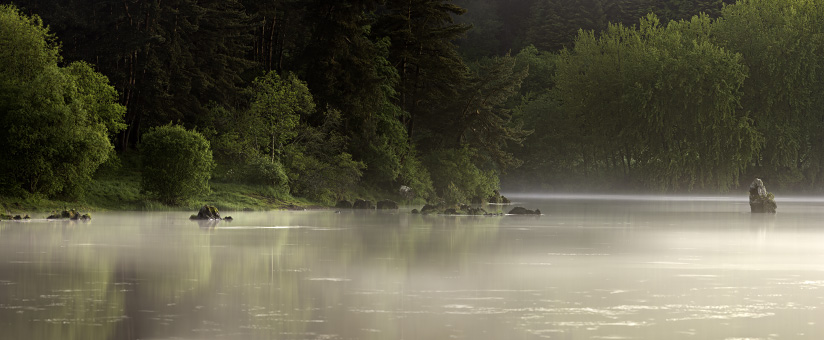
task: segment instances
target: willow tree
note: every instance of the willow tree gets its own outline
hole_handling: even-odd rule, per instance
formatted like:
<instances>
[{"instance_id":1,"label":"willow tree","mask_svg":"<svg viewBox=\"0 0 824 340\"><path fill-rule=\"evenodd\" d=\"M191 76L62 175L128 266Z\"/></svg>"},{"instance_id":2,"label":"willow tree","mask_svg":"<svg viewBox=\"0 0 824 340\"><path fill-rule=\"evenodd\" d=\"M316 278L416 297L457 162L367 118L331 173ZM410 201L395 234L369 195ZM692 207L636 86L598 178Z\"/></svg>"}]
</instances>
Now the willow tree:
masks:
<instances>
[{"instance_id":1,"label":"willow tree","mask_svg":"<svg viewBox=\"0 0 824 340\"><path fill-rule=\"evenodd\" d=\"M824 0L743 0L734 5L725 7L722 18L717 21L713 32L718 43L742 55L749 70L749 77L744 81L743 110L753 117L756 127L765 139L764 147L755 160L753 173L763 178L777 180L779 185L824 188L824 99L824 61L821 57L824 53Z\"/></svg>"},{"instance_id":2,"label":"willow tree","mask_svg":"<svg viewBox=\"0 0 824 340\"><path fill-rule=\"evenodd\" d=\"M557 65L556 94L570 114L575 116L583 136L581 148L586 167L601 171L620 166L627 175L650 187L662 190L672 190L702 188L725 191L737 183L738 178L760 145L758 136L745 112L738 110L746 69L739 55L713 44L709 39L711 20L706 16L694 17L692 21L673 22L663 27L653 14L641 20L638 28L612 24L597 37L593 32L580 32L573 49L562 51Z\"/></svg>"}]
</instances>

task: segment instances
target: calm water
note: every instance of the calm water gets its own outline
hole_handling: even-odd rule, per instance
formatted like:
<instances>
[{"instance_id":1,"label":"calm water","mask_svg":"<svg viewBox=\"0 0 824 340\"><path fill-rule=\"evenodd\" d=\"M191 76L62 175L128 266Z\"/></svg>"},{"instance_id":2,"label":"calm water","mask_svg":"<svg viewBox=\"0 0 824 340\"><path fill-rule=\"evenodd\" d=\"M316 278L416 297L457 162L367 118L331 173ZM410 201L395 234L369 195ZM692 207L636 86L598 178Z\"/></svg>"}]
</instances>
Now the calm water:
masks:
<instances>
[{"instance_id":1,"label":"calm water","mask_svg":"<svg viewBox=\"0 0 824 340\"><path fill-rule=\"evenodd\" d=\"M465 217L422 216L400 213L315 211L254 213L232 212L235 222L199 223L187 220L190 213L97 213L92 222L0 222L0 339L582 339L824 339L824 202L799 200L780 202L778 215L751 215L745 200L701 198L689 201L666 198L624 200L532 197L515 198L528 208L541 208L545 216Z\"/></svg>"}]
</instances>

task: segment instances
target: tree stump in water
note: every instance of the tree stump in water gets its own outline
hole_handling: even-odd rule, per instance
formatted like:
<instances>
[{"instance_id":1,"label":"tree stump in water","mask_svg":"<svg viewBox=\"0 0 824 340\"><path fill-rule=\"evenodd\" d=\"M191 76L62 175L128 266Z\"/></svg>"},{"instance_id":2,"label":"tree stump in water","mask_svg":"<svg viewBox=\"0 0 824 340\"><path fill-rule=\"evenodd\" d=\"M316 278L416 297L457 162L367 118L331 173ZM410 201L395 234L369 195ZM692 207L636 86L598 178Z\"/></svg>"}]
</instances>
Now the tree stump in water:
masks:
<instances>
[{"instance_id":1,"label":"tree stump in water","mask_svg":"<svg viewBox=\"0 0 824 340\"><path fill-rule=\"evenodd\" d=\"M752 213L775 213L777 206L774 199L774 195L768 192L762 180L757 178L751 184L749 188L749 201Z\"/></svg>"}]
</instances>

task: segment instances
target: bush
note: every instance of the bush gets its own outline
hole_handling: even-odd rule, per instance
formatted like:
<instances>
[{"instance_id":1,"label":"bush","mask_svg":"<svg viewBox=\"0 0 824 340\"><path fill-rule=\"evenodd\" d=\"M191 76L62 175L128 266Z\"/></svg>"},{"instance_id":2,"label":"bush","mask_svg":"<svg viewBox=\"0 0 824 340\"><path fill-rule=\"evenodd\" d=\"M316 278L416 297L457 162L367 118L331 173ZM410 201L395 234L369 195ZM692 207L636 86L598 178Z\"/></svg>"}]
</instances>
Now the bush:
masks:
<instances>
[{"instance_id":1,"label":"bush","mask_svg":"<svg viewBox=\"0 0 824 340\"><path fill-rule=\"evenodd\" d=\"M142 140L140 145L142 172L141 189L151 196L167 204L178 205L199 194L208 193L209 189L208 183L215 165L209 143L199 132L187 130L181 126L173 125L167 125L154 128L142 136Z\"/></svg>"},{"instance_id":2,"label":"bush","mask_svg":"<svg viewBox=\"0 0 824 340\"><path fill-rule=\"evenodd\" d=\"M288 178L282 164L278 160L273 161L269 158L264 156L256 155L248 159L241 172L241 178L244 183L269 186L282 190L284 192L288 192Z\"/></svg>"}]
</instances>

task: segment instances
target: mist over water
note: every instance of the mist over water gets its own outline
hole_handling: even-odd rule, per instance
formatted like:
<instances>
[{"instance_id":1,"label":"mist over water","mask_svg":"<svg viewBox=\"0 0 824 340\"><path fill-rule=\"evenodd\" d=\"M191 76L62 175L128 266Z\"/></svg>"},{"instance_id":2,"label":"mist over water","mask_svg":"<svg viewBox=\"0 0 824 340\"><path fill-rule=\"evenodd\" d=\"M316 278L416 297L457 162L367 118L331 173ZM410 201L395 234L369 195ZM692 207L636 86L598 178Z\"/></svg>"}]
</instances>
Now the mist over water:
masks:
<instances>
[{"instance_id":1,"label":"mist over water","mask_svg":"<svg viewBox=\"0 0 824 340\"><path fill-rule=\"evenodd\" d=\"M17 339L627 339L815 339L824 337L824 241L822 201L797 198L779 202L778 214L751 214L745 197L576 196L507 195L526 209L541 209L543 216L461 217L411 215L406 207L399 212L314 211L231 212L235 222L191 222L186 212L96 214L90 223L36 221L0 222L0 338ZM509 210L510 206L491 206L486 210Z\"/></svg>"}]
</instances>

